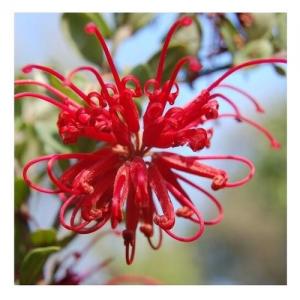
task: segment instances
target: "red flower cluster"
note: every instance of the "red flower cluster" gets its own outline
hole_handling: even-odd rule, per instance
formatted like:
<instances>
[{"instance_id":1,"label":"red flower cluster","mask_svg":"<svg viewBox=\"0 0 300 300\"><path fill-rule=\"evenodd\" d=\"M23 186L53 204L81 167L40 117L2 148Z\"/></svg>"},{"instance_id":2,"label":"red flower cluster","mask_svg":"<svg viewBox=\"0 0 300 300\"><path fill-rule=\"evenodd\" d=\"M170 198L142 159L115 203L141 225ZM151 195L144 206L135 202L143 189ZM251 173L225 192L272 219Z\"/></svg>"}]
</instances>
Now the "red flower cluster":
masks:
<instances>
[{"instance_id":1,"label":"red flower cluster","mask_svg":"<svg viewBox=\"0 0 300 300\"><path fill-rule=\"evenodd\" d=\"M206 225L218 224L223 218L223 207L213 195L178 171L209 179L213 190L239 186L249 181L254 173L254 166L251 161L241 157L229 155L211 156L194 156L188 157L168 152L151 152L152 148L167 148L189 146L194 152L210 146L213 130L204 126L208 121L226 117L250 124L262 132L276 149L279 145L267 130L243 116L234 102L223 94L214 91L220 87L234 90L252 101L258 111L263 112L262 108L252 96L234 86L222 84L223 80L239 69L259 64L272 63L286 63L285 59L275 58L254 60L233 67L183 107L172 107L167 109L167 105L174 105L179 92L179 87L176 81L177 75L185 64L190 70L199 72L202 67L197 58L188 56L181 59L175 66L169 80L163 82L164 65L170 40L177 29L182 26L189 26L192 22L191 17L182 17L173 24L168 33L163 46L156 75L141 86L139 79L131 75L120 78L108 48L102 35L94 24L88 24L85 29L88 34L95 35L103 49L112 73L115 83L106 83L96 68L86 66L75 69L66 77L48 67L37 65L28 65L22 69L26 74L36 69L55 77L81 98L83 104L78 104L66 95L48 84L31 80L16 80L17 85L31 85L44 87L53 97L37 93L26 92L15 94L16 99L30 97L49 102L60 110L57 124L59 133L64 143L76 143L79 137L87 137L100 142L106 142L105 146L92 153L53 154L34 159L26 164L23 174L25 180L29 186L43 193L58 194L62 201L59 218L62 225L66 228L82 234L90 233L102 228L110 219L112 228L116 228L120 223L125 222L123 235L126 251L126 260L128 264L132 263L135 251L137 227L144 234L152 248L157 249L161 244L163 231L175 239L186 242L194 241L202 235ZM226 171L203 164L202 160L212 159L233 160L245 164L249 169L248 176L236 182L230 182ZM182 182L192 186L205 196L215 205L218 213L213 220L205 220L188 193L183 187ZM46 161L49 178L56 188L52 189L45 188L33 183L28 176L28 171L32 166ZM95 76L99 84L99 90L86 93L72 82L73 75L82 71L87 71ZM176 222L176 217L188 219L200 227L192 237L180 237L171 231ZM149 101L142 119L142 131L138 109L135 103L135 98L147 97ZM56 168L58 161L69 160L72 164L62 174L57 175ZM234 114L220 114L219 101L225 101L232 106ZM155 225L159 230L159 240L156 246L152 241ZM171 196L178 202L179 208L175 210Z\"/></svg>"}]
</instances>

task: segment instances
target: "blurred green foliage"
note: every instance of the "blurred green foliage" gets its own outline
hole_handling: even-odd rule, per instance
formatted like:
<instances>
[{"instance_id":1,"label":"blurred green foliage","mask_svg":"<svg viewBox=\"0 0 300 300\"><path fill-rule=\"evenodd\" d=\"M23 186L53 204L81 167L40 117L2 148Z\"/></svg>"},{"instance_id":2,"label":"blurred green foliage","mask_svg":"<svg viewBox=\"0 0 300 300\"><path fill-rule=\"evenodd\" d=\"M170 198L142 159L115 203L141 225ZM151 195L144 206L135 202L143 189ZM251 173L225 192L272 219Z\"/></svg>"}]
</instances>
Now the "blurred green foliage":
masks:
<instances>
[{"instance_id":1,"label":"blurred green foliage","mask_svg":"<svg viewBox=\"0 0 300 300\"><path fill-rule=\"evenodd\" d=\"M199 243L197 261L208 272L203 279L204 284L213 282L223 284L286 284L286 181L286 106L275 109L273 116L267 119L265 124L282 144L282 148L278 151L266 147L265 143L257 141L253 143L254 161L256 168L256 174L249 184L239 189L235 189L224 194L222 201L224 205L225 213L224 221L214 230L210 230ZM253 133L249 131L248 135L243 134L243 137L236 136L236 140L251 138Z\"/></svg>"}]
</instances>

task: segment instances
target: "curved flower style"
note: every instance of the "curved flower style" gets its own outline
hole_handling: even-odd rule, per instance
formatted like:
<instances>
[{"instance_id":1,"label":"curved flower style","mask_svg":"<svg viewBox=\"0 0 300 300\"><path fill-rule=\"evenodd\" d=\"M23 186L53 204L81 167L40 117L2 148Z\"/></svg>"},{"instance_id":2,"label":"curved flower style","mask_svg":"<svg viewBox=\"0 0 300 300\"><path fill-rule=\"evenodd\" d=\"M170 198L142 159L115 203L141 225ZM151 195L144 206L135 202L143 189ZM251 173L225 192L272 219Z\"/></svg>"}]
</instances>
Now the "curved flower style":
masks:
<instances>
[{"instance_id":1,"label":"curved flower style","mask_svg":"<svg viewBox=\"0 0 300 300\"><path fill-rule=\"evenodd\" d=\"M82 234L91 233L101 228L110 220L113 229L125 220L123 235L126 252L126 263L131 264L134 259L137 227L144 234L153 249L158 249L162 241L162 231L179 241L190 242L199 238L203 233L206 225L215 225L223 219L223 208L215 196L196 183L188 179L189 173L210 180L212 190L241 186L248 182L254 174L254 166L252 162L242 157L230 155L208 156L193 156L187 157L170 152L152 151L153 147L164 149L188 145L194 152L210 146L213 129L204 127L208 121L223 118L231 118L250 124L263 133L274 148L278 148L279 144L266 129L241 114L237 105L225 95L215 90L220 88L233 90L252 102L258 112L263 112L262 108L252 96L237 87L222 83L228 76L245 67L261 64L286 63L286 59L276 58L254 60L235 66L230 69L183 107L173 107L180 90L176 80L178 74L185 65L192 71L200 71L202 67L197 58L188 56L181 59L175 66L169 80L163 81L164 65L170 40L179 27L191 25L191 17L182 17L173 24L168 33L163 46L155 78L149 79L142 87L137 77L130 75L120 78L108 48L101 33L94 24L88 24L85 29L87 34L95 35L103 49L112 73L115 83L106 83L96 68L87 66L77 68L65 77L51 68L38 65L28 65L22 69L26 74L34 70L39 70L55 77L81 98L82 104L78 103L48 84L31 80L17 80L16 85L31 85L44 87L48 95L26 92L15 94L16 100L28 97L46 101L57 107L60 111L57 124L59 133L64 143L76 143L79 137L85 137L106 143L104 147L92 153L53 154L34 159L26 164L23 174L25 180L29 186L43 193L59 194L62 202L59 216L61 224L66 228ZM248 176L235 182L231 181L226 171L204 164L201 160L236 160L249 168ZM215 205L218 215L210 220L206 220L198 209L187 191L183 188L182 182L196 189ZM39 186L30 180L28 172L31 167L46 161L48 175L55 188L51 189ZM81 71L89 72L95 76L99 84L99 90L86 93L72 82L72 76ZM198 229L191 237L179 237L172 230L178 218L183 218L198 225ZM134 100L142 96L147 97L149 101L142 119L142 131L139 116ZM226 114L220 113L219 105L223 100L232 107L234 113ZM57 172L57 164L63 160L70 161L69 167L58 176ZM156 227L158 227L159 239L156 245L151 241ZM174 200L180 208L174 209ZM168 103L172 108L167 108Z\"/></svg>"}]
</instances>

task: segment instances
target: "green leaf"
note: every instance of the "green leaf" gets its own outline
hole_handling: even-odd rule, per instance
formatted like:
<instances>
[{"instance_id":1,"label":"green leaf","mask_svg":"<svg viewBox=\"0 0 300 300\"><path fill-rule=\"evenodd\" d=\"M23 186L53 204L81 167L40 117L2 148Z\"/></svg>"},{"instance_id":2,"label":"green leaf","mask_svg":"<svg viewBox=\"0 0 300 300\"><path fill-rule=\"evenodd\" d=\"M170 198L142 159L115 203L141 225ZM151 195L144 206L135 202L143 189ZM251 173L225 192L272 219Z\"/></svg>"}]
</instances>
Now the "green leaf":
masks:
<instances>
[{"instance_id":1,"label":"green leaf","mask_svg":"<svg viewBox=\"0 0 300 300\"><path fill-rule=\"evenodd\" d=\"M220 33L227 47L230 52L234 52L237 50L238 46L236 42L237 42L237 37L240 37L240 35L238 31L231 21L227 18L225 17L220 21L219 25L218 23Z\"/></svg>"},{"instance_id":2,"label":"green leaf","mask_svg":"<svg viewBox=\"0 0 300 300\"><path fill-rule=\"evenodd\" d=\"M112 33L108 25L100 13L64 13L62 16L62 25L65 32L72 42L76 49L78 49L82 56L89 61L95 64L102 65L103 59L103 54L100 46L96 38L85 33L84 29L86 24L93 22L97 25L104 37L108 38L112 36Z\"/></svg>"},{"instance_id":3,"label":"green leaf","mask_svg":"<svg viewBox=\"0 0 300 300\"><path fill-rule=\"evenodd\" d=\"M30 194L30 190L26 183L24 182L23 178L19 177L16 177L15 179L14 188L15 204L15 208L16 210L20 208L21 206L26 200Z\"/></svg>"},{"instance_id":4,"label":"green leaf","mask_svg":"<svg viewBox=\"0 0 300 300\"><path fill-rule=\"evenodd\" d=\"M30 248L31 247L31 243L29 237L29 229L27 221L22 218L21 217L19 213L15 214L14 239L14 254L15 274L15 278L19 277L19 273L21 264L26 254Z\"/></svg>"},{"instance_id":5,"label":"green leaf","mask_svg":"<svg viewBox=\"0 0 300 300\"><path fill-rule=\"evenodd\" d=\"M153 21L155 17L155 13L116 13L118 14L114 14L114 16L117 27L126 26L128 26L132 32L133 33L137 32L138 30L143 28L147 25L152 21Z\"/></svg>"},{"instance_id":6,"label":"green leaf","mask_svg":"<svg viewBox=\"0 0 300 300\"><path fill-rule=\"evenodd\" d=\"M146 64L142 64L135 66L130 72L130 74L136 76L139 80L142 86L144 86L145 82L149 79L151 78L152 74L150 66Z\"/></svg>"},{"instance_id":7,"label":"green leaf","mask_svg":"<svg viewBox=\"0 0 300 300\"><path fill-rule=\"evenodd\" d=\"M79 96L69 88L65 86L64 85L62 82L52 75L48 77L49 83L51 86L57 89L67 96L68 97L78 103L81 104L83 103L81 97ZM84 79L77 74L76 75L71 81L77 85L79 83L85 83Z\"/></svg>"},{"instance_id":8,"label":"green leaf","mask_svg":"<svg viewBox=\"0 0 300 300\"><path fill-rule=\"evenodd\" d=\"M234 54L234 64L238 64L248 60L259 58L270 57L273 53L273 47L271 41L270 41L266 39L258 39L260 40L255 40L246 44L246 46Z\"/></svg>"},{"instance_id":9,"label":"green leaf","mask_svg":"<svg viewBox=\"0 0 300 300\"><path fill-rule=\"evenodd\" d=\"M273 65L275 71L278 75L282 76L286 76L286 70L282 67L275 65Z\"/></svg>"},{"instance_id":10,"label":"green leaf","mask_svg":"<svg viewBox=\"0 0 300 300\"><path fill-rule=\"evenodd\" d=\"M72 242L75 237L77 236L76 233L72 232L62 238L58 240L58 244L62 247L68 246L67 245L71 242Z\"/></svg>"},{"instance_id":11,"label":"green leaf","mask_svg":"<svg viewBox=\"0 0 300 300\"><path fill-rule=\"evenodd\" d=\"M29 285L36 284L39 279L41 278L44 265L49 256L54 253L60 250L60 247L54 246L50 246L52 247L48 247L36 248L30 251L25 257L22 264L20 272L20 284L23 285Z\"/></svg>"},{"instance_id":12,"label":"green leaf","mask_svg":"<svg viewBox=\"0 0 300 300\"><path fill-rule=\"evenodd\" d=\"M167 80L170 76L171 72L173 71L176 64L179 60L185 56L190 55L198 56L197 55L201 45L202 35L202 31L201 26L196 16L191 15L194 21L190 26L180 28L174 35L167 50L167 54L164 69L163 76L163 80ZM148 75L148 79L156 75L156 72L161 54L161 49L151 57L146 65L136 67L132 70L137 73L143 73L142 82Z\"/></svg>"},{"instance_id":13,"label":"green leaf","mask_svg":"<svg viewBox=\"0 0 300 300\"><path fill-rule=\"evenodd\" d=\"M276 16L277 25L276 27L277 31L275 35L275 39L274 44L277 51L277 52L288 49L287 48L287 14L285 13L278 13Z\"/></svg>"},{"instance_id":14,"label":"green leaf","mask_svg":"<svg viewBox=\"0 0 300 300\"><path fill-rule=\"evenodd\" d=\"M38 247L53 246L57 244L57 233L55 229L40 229L33 232L32 232L30 236L33 246Z\"/></svg>"},{"instance_id":15,"label":"green leaf","mask_svg":"<svg viewBox=\"0 0 300 300\"><path fill-rule=\"evenodd\" d=\"M245 28L245 30L250 40L255 40L264 37L270 37L272 34L272 30L275 23L275 14L273 13L252 13L253 21L253 22L250 27Z\"/></svg>"},{"instance_id":16,"label":"green leaf","mask_svg":"<svg viewBox=\"0 0 300 300\"><path fill-rule=\"evenodd\" d=\"M39 122L34 123L34 128L37 134L37 136L42 143L46 151L44 152L48 153L57 152L61 153L66 152L70 149L69 148L63 145L60 140L57 133L57 129L54 122L51 127L51 124L49 127L49 123Z\"/></svg>"},{"instance_id":17,"label":"green leaf","mask_svg":"<svg viewBox=\"0 0 300 300\"><path fill-rule=\"evenodd\" d=\"M166 58L163 75L163 79L164 81L168 79L176 64L181 58L187 55L187 50L185 46L183 45L170 45L168 49L168 52ZM159 60L161 53L161 51L159 51L150 59L148 63L149 67L149 70L151 70L151 77L155 76L158 65Z\"/></svg>"}]
</instances>

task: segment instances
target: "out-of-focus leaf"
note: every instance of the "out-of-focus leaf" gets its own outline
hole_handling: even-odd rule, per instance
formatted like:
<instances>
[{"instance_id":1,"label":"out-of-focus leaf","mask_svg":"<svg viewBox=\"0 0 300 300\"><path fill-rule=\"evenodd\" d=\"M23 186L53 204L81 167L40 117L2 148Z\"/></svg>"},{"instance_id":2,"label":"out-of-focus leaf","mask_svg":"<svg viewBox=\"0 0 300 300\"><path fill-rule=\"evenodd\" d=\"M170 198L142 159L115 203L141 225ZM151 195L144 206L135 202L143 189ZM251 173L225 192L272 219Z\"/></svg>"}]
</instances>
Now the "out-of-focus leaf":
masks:
<instances>
[{"instance_id":1,"label":"out-of-focus leaf","mask_svg":"<svg viewBox=\"0 0 300 300\"><path fill-rule=\"evenodd\" d=\"M130 27L130 30L134 33L140 29L144 28L147 25L152 21L153 21L155 17L155 13L116 13L118 14L114 14L115 21L117 27L126 26Z\"/></svg>"},{"instance_id":2,"label":"out-of-focus leaf","mask_svg":"<svg viewBox=\"0 0 300 300\"><path fill-rule=\"evenodd\" d=\"M29 188L24 181L23 178L17 177L15 178L14 189L15 207L16 210L20 208L21 206L26 200L30 194L30 190Z\"/></svg>"},{"instance_id":3,"label":"out-of-focus leaf","mask_svg":"<svg viewBox=\"0 0 300 300\"><path fill-rule=\"evenodd\" d=\"M219 24L218 23L220 33L222 37L225 44L230 52L234 52L235 51L239 48L240 45L239 40L241 38L240 34L236 28L233 24L228 18L224 17L225 18L222 18Z\"/></svg>"},{"instance_id":4,"label":"out-of-focus leaf","mask_svg":"<svg viewBox=\"0 0 300 300\"><path fill-rule=\"evenodd\" d=\"M186 55L197 55L198 51L200 50L202 38L202 30L201 25L197 17L197 16L190 15L193 19L193 23L189 26L185 26L178 29L172 38L170 45L183 45L186 49Z\"/></svg>"},{"instance_id":5,"label":"out-of-focus leaf","mask_svg":"<svg viewBox=\"0 0 300 300\"><path fill-rule=\"evenodd\" d=\"M21 166L23 166L29 160L38 155L41 153L41 146L40 141L39 141L32 136L34 135L28 135L26 134L30 131L29 130L25 130L28 132L25 132L24 136L27 137L27 141L22 141L22 142L15 145L15 156L18 160Z\"/></svg>"},{"instance_id":6,"label":"out-of-focus leaf","mask_svg":"<svg viewBox=\"0 0 300 300\"><path fill-rule=\"evenodd\" d=\"M187 55L186 47L183 45L170 45L168 49L168 52L166 58L163 75L163 80L167 80L170 76L171 72L173 71L176 64L181 58ZM151 76L155 76L158 65L161 52L159 51L149 60L148 64L151 71Z\"/></svg>"},{"instance_id":7,"label":"out-of-focus leaf","mask_svg":"<svg viewBox=\"0 0 300 300\"><path fill-rule=\"evenodd\" d=\"M55 229L40 229L33 232L30 234L31 241L34 247L40 247L51 246L55 246L57 242L57 234Z\"/></svg>"},{"instance_id":8,"label":"out-of-focus leaf","mask_svg":"<svg viewBox=\"0 0 300 300\"><path fill-rule=\"evenodd\" d=\"M286 50L287 46L287 17L286 13L278 13L276 16L276 30L274 44L277 52L279 51Z\"/></svg>"},{"instance_id":9,"label":"out-of-focus leaf","mask_svg":"<svg viewBox=\"0 0 300 300\"><path fill-rule=\"evenodd\" d=\"M53 76L49 76L48 80L49 80L50 85L57 89L67 96L71 99L80 104L82 103L82 99L74 92L68 88L63 85L57 78ZM77 75L73 78L72 82L76 84L79 79L78 75ZM80 81L84 81L83 80L80 76Z\"/></svg>"},{"instance_id":10,"label":"out-of-focus leaf","mask_svg":"<svg viewBox=\"0 0 300 300\"><path fill-rule=\"evenodd\" d=\"M142 86L144 85L147 80L151 78L152 73L151 72L150 66L146 64L140 64L133 68L130 72L130 74L136 76L139 80Z\"/></svg>"},{"instance_id":11,"label":"out-of-focus leaf","mask_svg":"<svg viewBox=\"0 0 300 300\"><path fill-rule=\"evenodd\" d=\"M255 40L264 37L269 37L272 35L272 31L275 21L275 14L271 13L255 13L251 14L253 18L253 22L250 26L245 28L245 30L250 40Z\"/></svg>"},{"instance_id":12,"label":"out-of-focus leaf","mask_svg":"<svg viewBox=\"0 0 300 300\"><path fill-rule=\"evenodd\" d=\"M70 39L75 47L77 48L84 58L95 64L101 65L103 60L103 55L100 47L98 42L95 37L90 36L85 33L84 29L86 24L93 22L97 25L104 37L111 38L112 33L108 25L100 13L64 13L62 17L62 22L63 28L67 35Z\"/></svg>"},{"instance_id":13,"label":"out-of-focus leaf","mask_svg":"<svg viewBox=\"0 0 300 300\"><path fill-rule=\"evenodd\" d=\"M71 152L91 152L96 150L94 149L99 149L105 144L103 144L100 142L95 141L85 137L81 137L77 140L76 144L72 144L68 145L68 148L71 149Z\"/></svg>"},{"instance_id":14,"label":"out-of-focus leaf","mask_svg":"<svg viewBox=\"0 0 300 300\"><path fill-rule=\"evenodd\" d=\"M270 41L266 39L259 39L248 43L244 48L234 54L234 64L238 64L251 59L262 58L271 56L273 53L273 49L272 45Z\"/></svg>"},{"instance_id":15,"label":"out-of-focus leaf","mask_svg":"<svg viewBox=\"0 0 300 300\"><path fill-rule=\"evenodd\" d=\"M15 216L14 237L14 254L15 274L15 278L19 278L19 276L20 266L27 252L31 245L29 237L29 230L27 221L22 218L21 217L19 211Z\"/></svg>"},{"instance_id":16,"label":"out-of-focus leaf","mask_svg":"<svg viewBox=\"0 0 300 300\"><path fill-rule=\"evenodd\" d=\"M71 233L58 240L58 245L61 245L59 246L64 247L70 243L77 235L73 232L71 232Z\"/></svg>"},{"instance_id":17,"label":"out-of-focus leaf","mask_svg":"<svg viewBox=\"0 0 300 300\"><path fill-rule=\"evenodd\" d=\"M27 285L36 284L37 282L41 277L43 269L43 267L46 261L50 255L60 250L60 247L54 246L49 246L51 247L46 247L36 248L30 251L25 257L22 264L20 274L20 284L25 285Z\"/></svg>"},{"instance_id":18,"label":"out-of-focus leaf","mask_svg":"<svg viewBox=\"0 0 300 300\"><path fill-rule=\"evenodd\" d=\"M37 122L33 125L37 133L37 135L39 139L42 143L45 148L47 153L58 152L68 152L69 148L65 146L57 139L54 137L56 136L58 137L57 133L57 129L54 124L51 124L55 126L49 126L49 124L42 122Z\"/></svg>"},{"instance_id":19,"label":"out-of-focus leaf","mask_svg":"<svg viewBox=\"0 0 300 300\"><path fill-rule=\"evenodd\" d=\"M138 110L138 111L140 118L142 115L142 101L146 98L138 98L140 99L135 99L134 101L136 106Z\"/></svg>"},{"instance_id":20,"label":"out-of-focus leaf","mask_svg":"<svg viewBox=\"0 0 300 300\"><path fill-rule=\"evenodd\" d=\"M190 16L194 18L194 22L189 26L180 28L174 35L172 39L168 48L166 58L163 75L163 80L167 80L170 76L171 72L173 71L176 64L179 60L185 56L190 55L198 56L197 55L200 48L202 36L202 32L200 24L196 16ZM147 76L152 75L148 78L155 76L161 53L161 49L150 58L147 64ZM141 68L137 71L145 70L145 68Z\"/></svg>"},{"instance_id":21,"label":"out-of-focus leaf","mask_svg":"<svg viewBox=\"0 0 300 300\"><path fill-rule=\"evenodd\" d=\"M286 70L283 68L279 66L275 65L273 65L274 69L278 75L285 76L286 76Z\"/></svg>"}]
</instances>

